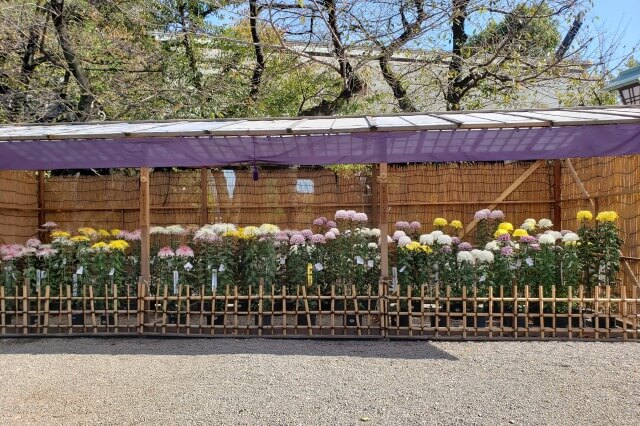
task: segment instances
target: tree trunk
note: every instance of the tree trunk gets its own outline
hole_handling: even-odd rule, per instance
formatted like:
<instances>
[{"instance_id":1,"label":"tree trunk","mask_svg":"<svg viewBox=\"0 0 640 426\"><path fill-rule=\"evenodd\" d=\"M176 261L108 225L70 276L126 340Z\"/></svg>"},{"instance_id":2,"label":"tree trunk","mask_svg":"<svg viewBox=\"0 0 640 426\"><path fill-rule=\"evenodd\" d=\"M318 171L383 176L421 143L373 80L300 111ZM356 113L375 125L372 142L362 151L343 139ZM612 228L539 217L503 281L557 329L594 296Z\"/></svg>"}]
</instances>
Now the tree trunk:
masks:
<instances>
[{"instance_id":1,"label":"tree trunk","mask_svg":"<svg viewBox=\"0 0 640 426\"><path fill-rule=\"evenodd\" d=\"M259 13L259 8L257 4L257 0L249 0L250 18L250 25L252 40L255 52L256 62L251 80L251 88L249 94L250 99L254 101L257 99L261 82L261 78L265 68L265 60L259 35L257 25L257 21Z\"/></svg>"},{"instance_id":2,"label":"tree trunk","mask_svg":"<svg viewBox=\"0 0 640 426\"><path fill-rule=\"evenodd\" d=\"M461 77L463 66L462 50L467 40L467 36L465 30L465 22L467 15L467 7L470 0L453 0L452 23L452 28L453 44L451 61L449 65L448 82L447 90L445 95L447 106L447 110L461 110L461 104L463 84Z\"/></svg>"},{"instance_id":3,"label":"tree trunk","mask_svg":"<svg viewBox=\"0 0 640 426\"><path fill-rule=\"evenodd\" d=\"M96 109L95 98L91 92L89 79L80 61L76 55L70 39L64 14L64 0L50 0L50 9L57 35L59 44L63 52L64 57L71 73L77 82L81 89L81 93L77 108L78 121L86 121L90 119Z\"/></svg>"},{"instance_id":4,"label":"tree trunk","mask_svg":"<svg viewBox=\"0 0 640 426\"><path fill-rule=\"evenodd\" d=\"M379 58L380 67L385 80L392 90L394 97L397 99L400 109L405 112L417 112L417 109L408 95L407 91L402 82L394 73L389 63L389 59L386 55Z\"/></svg>"}]
</instances>

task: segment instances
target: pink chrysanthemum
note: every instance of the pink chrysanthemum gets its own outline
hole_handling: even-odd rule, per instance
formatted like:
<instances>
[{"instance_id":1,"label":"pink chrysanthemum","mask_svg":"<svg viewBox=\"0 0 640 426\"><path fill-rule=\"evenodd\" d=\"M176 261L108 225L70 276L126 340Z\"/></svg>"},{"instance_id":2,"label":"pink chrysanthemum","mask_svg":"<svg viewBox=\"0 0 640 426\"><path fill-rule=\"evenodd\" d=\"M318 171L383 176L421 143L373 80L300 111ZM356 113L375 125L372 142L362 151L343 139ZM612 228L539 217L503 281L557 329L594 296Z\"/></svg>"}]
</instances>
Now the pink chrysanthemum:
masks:
<instances>
[{"instance_id":1,"label":"pink chrysanthemum","mask_svg":"<svg viewBox=\"0 0 640 426\"><path fill-rule=\"evenodd\" d=\"M336 235L332 232L328 232L324 234L325 240L334 240L336 239Z\"/></svg>"},{"instance_id":2,"label":"pink chrysanthemum","mask_svg":"<svg viewBox=\"0 0 640 426\"><path fill-rule=\"evenodd\" d=\"M185 245L181 245L175 252L175 255L178 257L187 258L194 257L194 251L189 247Z\"/></svg>"},{"instance_id":3,"label":"pink chrysanthemum","mask_svg":"<svg viewBox=\"0 0 640 426\"><path fill-rule=\"evenodd\" d=\"M422 227L421 226L420 222L416 221L412 221L413 222L409 223L409 224L408 228L411 230L418 230Z\"/></svg>"},{"instance_id":4,"label":"pink chrysanthemum","mask_svg":"<svg viewBox=\"0 0 640 426\"><path fill-rule=\"evenodd\" d=\"M471 244L467 242L461 242L460 244L459 242L458 249L461 251L469 251L473 248Z\"/></svg>"},{"instance_id":5,"label":"pink chrysanthemum","mask_svg":"<svg viewBox=\"0 0 640 426\"><path fill-rule=\"evenodd\" d=\"M474 214L474 219L477 220L479 220L488 219L491 213L491 211L487 209L483 209L478 211Z\"/></svg>"},{"instance_id":6,"label":"pink chrysanthemum","mask_svg":"<svg viewBox=\"0 0 640 426\"><path fill-rule=\"evenodd\" d=\"M336 228L337 226L336 222L330 220L326 222L327 229L328 228Z\"/></svg>"},{"instance_id":7,"label":"pink chrysanthemum","mask_svg":"<svg viewBox=\"0 0 640 426\"><path fill-rule=\"evenodd\" d=\"M345 220L349 219L349 216L347 211L345 210L337 210L335 214L335 220Z\"/></svg>"},{"instance_id":8,"label":"pink chrysanthemum","mask_svg":"<svg viewBox=\"0 0 640 426\"><path fill-rule=\"evenodd\" d=\"M175 255L175 253L171 247L167 246L163 247L158 251L158 252L157 256L160 258L165 258L174 257Z\"/></svg>"},{"instance_id":9,"label":"pink chrysanthemum","mask_svg":"<svg viewBox=\"0 0 640 426\"><path fill-rule=\"evenodd\" d=\"M356 213L353 218L352 220L356 222L367 222L368 220L368 218L366 214L361 212L362 213Z\"/></svg>"},{"instance_id":10,"label":"pink chrysanthemum","mask_svg":"<svg viewBox=\"0 0 640 426\"><path fill-rule=\"evenodd\" d=\"M404 221L397 221L395 224L395 228L399 230L402 230L409 229L410 225L408 222Z\"/></svg>"},{"instance_id":11,"label":"pink chrysanthemum","mask_svg":"<svg viewBox=\"0 0 640 426\"><path fill-rule=\"evenodd\" d=\"M39 247L41 245L41 241L39 239L35 238L30 238L32 239L28 239L25 244L26 247L35 248Z\"/></svg>"},{"instance_id":12,"label":"pink chrysanthemum","mask_svg":"<svg viewBox=\"0 0 640 426\"><path fill-rule=\"evenodd\" d=\"M304 244L306 239L305 239L304 235L300 234L295 234L291 236L289 242L291 245L295 245Z\"/></svg>"},{"instance_id":13,"label":"pink chrysanthemum","mask_svg":"<svg viewBox=\"0 0 640 426\"><path fill-rule=\"evenodd\" d=\"M503 220L505 216L502 210L494 210L489 213L489 217L490 219Z\"/></svg>"},{"instance_id":14,"label":"pink chrysanthemum","mask_svg":"<svg viewBox=\"0 0 640 426\"><path fill-rule=\"evenodd\" d=\"M321 234L313 234L310 239L311 243L316 244L324 244L326 241L325 237Z\"/></svg>"},{"instance_id":15,"label":"pink chrysanthemum","mask_svg":"<svg viewBox=\"0 0 640 426\"><path fill-rule=\"evenodd\" d=\"M313 236L313 231L312 231L309 229L305 229L301 231L300 230L300 234L307 239L311 238L312 234Z\"/></svg>"}]
</instances>

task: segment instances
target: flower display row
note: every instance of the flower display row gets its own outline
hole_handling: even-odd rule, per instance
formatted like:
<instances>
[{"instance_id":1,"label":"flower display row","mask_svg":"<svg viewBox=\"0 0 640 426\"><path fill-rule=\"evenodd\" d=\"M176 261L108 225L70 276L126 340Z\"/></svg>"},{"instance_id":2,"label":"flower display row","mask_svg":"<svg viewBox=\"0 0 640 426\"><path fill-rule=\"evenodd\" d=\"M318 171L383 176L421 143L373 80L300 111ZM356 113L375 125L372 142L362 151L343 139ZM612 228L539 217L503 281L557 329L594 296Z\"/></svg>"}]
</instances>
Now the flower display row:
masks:
<instances>
[{"instance_id":1,"label":"flower display row","mask_svg":"<svg viewBox=\"0 0 640 426\"><path fill-rule=\"evenodd\" d=\"M578 211L576 230L555 231L549 219L527 219L518 227L507 221L501 210L479 210L474 217L477 222L475 242L461 240L458 236L463 225L461 221L435 217L431 232L423 232L420 222L398 221L388 239L391 271L390 286L393 291L424 284L451 288L453 295L459 295L462 287L475 288L480 295L486 295L490 286L544 287L547 292L554 286L561 297L569 286L615 284L620 268L620 249L622 244L616 224L616 212L601 212L594 218L590 211ZM322 217L316 218L307 230L284 230L272 224L241 227L228 223L218 223L197 227L168 226L151 228L152 244L152 285L155 289L167 284L175 292L180 285L188 285L195 291L203 290L209 294L218 288L237 285L242 294L261 283L278 288L285 286L291 291L304 284L311 292L327 293L332 284L354 285L361 291L378 284L380 275L380 230L367 227L368 218L365 213L339 209L332 220ZM48 223L50 244L32 238L23 245L0 245L2 280L8 295L28 277L32 286L50 285L54 294L63 286L72 286L75 292L83 284L94 284L98 293L135 284L140 273L140 231L110 230L82 227L74 233L58 229L54 223Z\"/></svg>"}]
</instances>

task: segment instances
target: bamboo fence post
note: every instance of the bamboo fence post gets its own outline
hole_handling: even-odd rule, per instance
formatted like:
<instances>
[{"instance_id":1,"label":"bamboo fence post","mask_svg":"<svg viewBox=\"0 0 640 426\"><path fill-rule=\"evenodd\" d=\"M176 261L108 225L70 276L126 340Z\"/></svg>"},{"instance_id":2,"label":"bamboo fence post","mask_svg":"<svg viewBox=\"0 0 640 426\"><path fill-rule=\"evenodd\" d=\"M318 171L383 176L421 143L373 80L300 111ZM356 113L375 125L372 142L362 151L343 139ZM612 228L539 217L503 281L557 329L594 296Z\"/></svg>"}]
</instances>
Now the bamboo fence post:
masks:
<instances>
[{"instance_id":1,"label":"bamboo fence post","mask_svg":"<svg viewBox=\"0 0 640 426\"><path fill-rule=\"evenodd\" d=\"M29 321L28 314L29 309L28 298L29 295L27 281L28 283L28 278L23 285L22 301L23 309L23 334L28 334ZM17 287L16 290L17 292Z\"/></svg>"},{"instance_id":2,"label":"bamboo fence post","mask_svg":"<svg viewBox=\"0 0 640 426\"><path fill-rule=\"evenodd\" d=\"M355 285L352 285L352 294L354 298L355 317L356 323L356 331L358 336L362 336L361 330L359 310L359 301L358 296Z\"/></svg>"},{"instance_id":3,"label":"bamboo fence post","mask_svg":"<svg viewBox=\"0 0 640 426\"><path fill-rule=\"evenodd\" d=\"M70 285L66 285L66 301L67 307L66 311L67 315L68 333L71 334L73 330L72 316L73 304L72 298L71 287Z\"/></svg>"},{"instance_id":4,"label":"bamboo fence post","mask_svg":"<svg viewBox=\"0 0 640 426\"><path fill-rule=\"evenodd\" d=\"M201 190L200 199L200 221L201 227L209 223L208 214L208 168L203 166L200 170L200 192Z\"/></svg>"},{"instance_id":5,"label":"bamboo fence post","mask_svg":"<svg viewBox=\"0 0 640 426\"><path fill-rule=\"evenodd\" d=\"M529 305L530 292L529 285L525 285L524 289L525 307L525 336L528 337L530 336L529 323L530 318Z\"/></svg>"},{"instance_id":6,"label":"bamboo fence post","mask_svg":"<svg viewBox=\"0 0 640 426\"><path fill-rule=\"evenodd\" d=\"M568 287L567 302L567 317L568 315L567 321L568 335L569 339L571 339L573 335L572 331L573 331L572 321L573 317L573 311L572 307L573 299L572 287L570 286Z\"/></svg>"},{"instance_id":7,"label":"bamboo fence post","mask_svg":"<svg viewBox=\"0 0 640 426\"><path fill-rule=\"evenodd\" d=\"M5 335L6 333L6 315L5 292L5 288L2 284L2 286L0 286L0 334Z\"/></svg>"},{"instance_id":8,"label":"bamboo fence post","mask_svg":"<svg viewBox=\"0 0 640 426\"><path fill-rule=\"evenodd\" d=\"M259 291L258 298L259 296L258 305L258 320L256 325L258 326L258 335L262 337L263 315L263 307L264 285L264 279L262 276L259 280ZM273 323L273 316L272 321Z\"/></svg>"},{"instance_id":9,"label":"bamboo fence post","mask_svg":"<svg viewBox=\"0 0 640 426\"><path fill-rule=\"evenodd\" d=\"M331 328L330 332L333 337L335 334L335 299L336 295L335 290L335 284L331 284L331 288L330 313L330 320Z\"/></svg>"},{"instance_id":10,"label":"bamboo fence post","mask_svg":"<svg viewBox=\"0 0 640 426\"><path fill-rule=\"evenodd\" d=\"M147 166L140 169L140 218L141 240L141 278L147 286L150 282L151 271L150 273L150 170Z\"/></svg>"},{"instance_id":11,"label":"bamboo fence post","mask_svg":"<svg viewBox=\"0 0 640 426\"><path fill-rule=\"evenodd\" d=\"M38 236L41 241L44 241L47 236L46 230L41 228L44 223L46 223L46 212L45 183L45 171L39 170L37 173L38 177L37 190L37 198L38 220Z\"/></svg>"},{"instance_id":12,"label":"bamboo fence post","mask_svg":"<svg viewBox=\"0 0 640 426\"><path fill-rule=\"evenodd\" d=\"M467 320L467 315L466 304L467 300L466 291L466 286L465 284L462 288L461 298L462 308L462 332L463 338L465 338L466 340L467 334L467 326L466 328Z\"/></svg>"},{"instance_id":13,"label":"bamboo fence post","mask_svg":"<svg viewBox=\"0 0 640 426\"><path fill-rule=\"evenodd\" d=\"M493 325L492 327L493 319L493 286L490 286L489 288L488 305L489 303L488 309L489 315L488 319L489 331L489 338L493 338Z\"/></svg>"},{"instance_id":14,"label":"bamboo fence post","mask_svg":"<svg viewBox=\"0 0 640 426\"><path fill-rule=\"evenodd\" d=\"M44 328L43 332L44 334L48 334L49 321L49 308L50 288L48 284L45 288L45 302L44 323Z\"/></svg>"},{"instance_id":15,"label":"bamboo fence post","mask_svg":"<svg viewBox=\"0 0 640 426\"><path fill-rule=\"evenodd\" d=\"M538 290L539 305L540 325L540 334L541 340L545 338L544 312L544 301L543 303L544 298L543 287L539 285Z\"/></svg>"},{"instance_id":16,"label":"bamboo fence post","mask_svg":"<svg viewBox=\"0 0 640 426\"><path fill-rule=\"evenodd\" d=\"M622 336L623 340L627 341L627 328L626 313L627 309L626 298L626 287L621 285L620 294L619 311L621 316L622 328Z\"/></svg>"},{"instance_id":17,"label":"bamboo fence post","mask_svg":"<svg viewBox=\"0 0 640 426\"><path fill-rule=\"evenodd\" d=\"M553 222L556 226L556 229L561 230L562 228L562 164L561 160L553 160L553 202L554 200L553 209Z\"/></svg>"},{"instance_id":18,"label":"bamboo fence post","mask_svg":"<svg viewBox=\"0 0 640 426\"><path fill-rule=\"evenodd\" d=\"M311 323L311 316L309 311L309 307L306 290L306 286L304 284L302 287L302 292L304 304L304 307L307 320L307 330L309 335L313 334Z\"/></svg>"},{"instance_id":19,"label":"bamboo fence post","mask_svg":"<svg viewBox=\"0 0 640 426\"><path fill-rule=\"evenodd\" d=\"M389 275L388 250L388 243L387 239L388 233L388 211L389 207L388 194L388 174L387 163L381 163L379 166L379 175L378 179L379 185L379 198L380 202L379 217L380 241L381 258L380 273L381 273L380 282L387 284Z\"/></svg>"}]
</instances>

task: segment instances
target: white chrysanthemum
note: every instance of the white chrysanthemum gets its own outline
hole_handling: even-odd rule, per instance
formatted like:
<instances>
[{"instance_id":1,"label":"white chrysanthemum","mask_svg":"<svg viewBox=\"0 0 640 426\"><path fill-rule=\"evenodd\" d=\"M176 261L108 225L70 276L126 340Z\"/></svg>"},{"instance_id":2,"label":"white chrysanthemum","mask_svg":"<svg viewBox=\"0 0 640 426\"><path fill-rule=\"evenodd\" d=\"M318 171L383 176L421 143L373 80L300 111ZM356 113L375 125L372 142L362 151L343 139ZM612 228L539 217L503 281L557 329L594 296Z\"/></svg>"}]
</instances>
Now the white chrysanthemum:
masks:
<instances>
[{"instance_id":1,"label":"white chrysanthemum","mask_svg":"<svg viewBox=\"0 0 640 426\"><path fill-rule=\"evenodd\" d=\"M404 236L400 236L397 243L398 245L398 247L403 247L412 242L411 238L405 235Z\"/></svg>"},{"instance_id":2,"label":"white chrysanthemum","mask_svg":"<svg viewBox=\"0 0 640 426\"><path fill-rule=\"evenodd\" d=\"M500 250L500 246L498 242L496 241L489 241L485 246L485 250L492 251L498 251Z\"/></svg>"},{"instance_id":3,"label":"white chrysanthemum","mask_svg":"<svg viewBox=\"0 0 640 426\"><path fill-rule=\"evenodd\" d=\"M164 227L158 226L152 226L149 231L151 235L160 235L165 234L167 233Z\"/></svg>"},{"instance_id":4,"label":"white chrysanthemum","mask_svg":"<svg viewBox=\"0 0 640 426\"><path fill-rule=\"evenodd\" d=\"M438 244L447 245L451 245L452 243L452 237L451 237L448 235L439 235L436 240Z\"/></svg>"},{"instance_id":5,"label":"white chrysanthemum","mask_svg":"<svg viewBox=\"0 0 640 426\"><path fill-rule=\"evenodd\" d=\"M338 228L333 228L329 229L329 232L333 233L336 236L340 235L340 232Z\"/></svg>"},{"instance_id":6,"label":"white chrysanthemum","mask_svg":"<svg viewBox=\"0 0 640 426\"><path fill-rule=\"evenodd\" d=\"M549 228L553 226L552 220L544 218L539 220L538 225L541 228Z\"/></svg>"},{"instance_id":7,"label":"white chrysanthemum","mask_svg":"<svg viewBox=\"0 0 640 426\"><path fill-rule=\"evenodd\" d=\"M376 228L373 228L369 230L369 236L379 238L381 234L380 229Z\"/></svg>"},{"instance_id":8,"label":"white chrysanthemum","mask_svg":"<svg viewBox=\"0 0 640 426\"><path fill-rule=\"evenodd\" d=\"M186 230L180 225L170 225L165 228L166 233L169 235L175 235L177 236L186 234Z\"/></svg>"},{"instance_id":9,"label":"white chrysanthemum","mask_svg":"<svg viewBox=\"0 0 640 426\"><path fill-rule=\"evenodd\" d=\"M580 239L579 235L575 233L571 232L567 232L563 237L562 241L565 242L572 242L579 241Z\"/></svg>"},{"instance_id":10,"label":"white chrysanthemum","mask_svg":"<svg viewBox=\"0 0 640 426\"><path fill-rule=\"evenodd\" d=\"M474 258L475 259L477 260L479 257L480 255L481 257L482 250L476 249L471 249L470 252Z\"/></svg>"},{"instance_id":11,"label":"white chrysanthemum","mask_svg":"<svg viewBox=\"0 0 640 426\"><path fill-rule=\"evenodd\" d=\"M519 227L527 231L532 231L535 229L536 225L536 223L534 222L526 221Z\"/></svg>"},{"instance_id":12,"label":"white chrysanthemum","mask_svg":"<svg viewBox=\"0 0 640 426\"><path fill-rule=\"evenodd\" d=\"M392 237L394 240L398 240L398 242L401 237L405 237L406 235L406 233L404 231L398 230L396 231L395 231Z\"/></svg>"},{"instance_id":13,"label":"white chrysanthemum","mask_svg":"<svg viewBox=\"0 0 640 426\"><path fill-rule=\"evenodd\" d=\"M441 231L439 230L435 230L430 233L434 238L439 238L437 237L441 236L445 234Z\"/></svg>"},{"instance_id":14,"label":"white chrysanthemum","mask_svg":"<svg viewBox=\"0 0 640 426\"><path fill-rule=\"evenodd\" d=\"M233 232L237 231L237 229L235 225L230 223L214 223L216 224L208 225L213 232L219 235L223 235L229 232Z\"/></svg>"},{"instance_id":15,"label":"white chrysanthemum","mask_svg":"<svg viewBox=\"0 0 640 426\"><path fill-rule=\"evenodd\" d=\"M546 232L545 230L545 234L549 234L553 236L555 239L556 240L562 239L563 237L562 233L558 231L547 230Z\"/></svg>"},{"instance_id":16,"label":"white chrysanthemum","mask_svg":"<svg viewBox=\"0 0 640 426\"><path fill-rule=\"evenodd\" d=\"M555 244L556 240L556 238L550 233L541 234L538 240L539 244L544 245L551 245Z\"/></svg>"},{"instance_id":17,"label":"white chrysanthemum","mask_svg":"<svg viewBox=\"0 0 640 426\"><path fill-rule=\"evenodd\" d=\"M495 259L494 253L490 251L486 250L481 250L479 255L478 256L477 260L482 263L493 263Z\"/></svg>"},{"instance_id":18,"label":"white chrysanthemum","mask_svg":"<svg viewBox=\"0 0 640 426\"><path fill-rule=\"evenodd\" d=\"M526 218L524 222L527 223L533 223L535 226L537 223L537 221L535 219L531 218Z\"/></svg>"},{"instance_id":19,"label":"white chrysanthemum","mask_svg":"<svg viewBox=\"0 0 640 426\"><path fill-rule=\"evenodd\" d=\"M457 261L460 263L466 262L472 264L474 264L474 258L471 252L467 251L461 251L457 253Z\"/></svg>"},{"instance_id":20,"label":"white chrysanthemum","mask_svg":"<svg viewBox=\"0 0 640 426\"><path fill-rule=\"evenodd\" d=\"M419 240L420 244L425 245L433 245L433 244L435 240L434 236L430 234L422 234L419 238Z\"/></svg>"},{"instance_id":21,"label":"white chrysanthemum","mask_svg":"<svg viewBox=\"0 0 640 426\"><path fill-rule=\"evenodd\" d=\"M370 242L369 244L368 242L368 248L371 249L376 249L378 248L378 244L374 242Z\"/></svg>"},{"instance_id":22,"label":"white chrysanthemum","mask_svg":"<svg viewBox=\"0 0 640 426\"><path fill-rule=\"evenodd\" d=\"M267 224L263 224L259 227L258 228L255 233L258 236L263 236L267 235L274 236L280 231L279 227L275 225L266 223Z\"/></svg>"}]
</instances>

